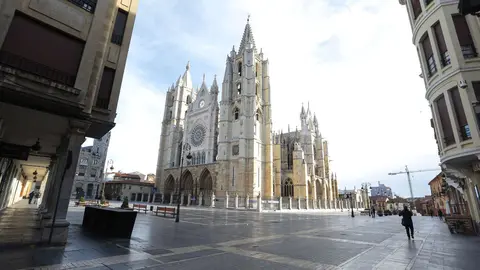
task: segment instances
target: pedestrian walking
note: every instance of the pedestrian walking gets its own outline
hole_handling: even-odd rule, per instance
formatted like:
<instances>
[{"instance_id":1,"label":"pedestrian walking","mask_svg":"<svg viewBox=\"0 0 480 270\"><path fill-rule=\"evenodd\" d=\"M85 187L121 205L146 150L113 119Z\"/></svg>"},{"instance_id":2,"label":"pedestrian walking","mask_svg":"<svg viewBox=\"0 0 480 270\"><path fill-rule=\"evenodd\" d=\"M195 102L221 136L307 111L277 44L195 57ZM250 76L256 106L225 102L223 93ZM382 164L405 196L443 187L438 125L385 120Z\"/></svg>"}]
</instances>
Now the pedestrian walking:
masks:
<instances>
[{"instance_id":1,"label":"pedestrian walking","mask_svg":"<svg viewBox=\"0 0 480 270\"><path fill-rule=\"evenodd\" d=\"M443 213L440 208L438 211L438 216L441 221L443 221Z\"/></svg>"},{"instance_id":2,"label":"pedestrian walking","mask_svg":"<svg viewBox=\"0 0 480 270\"><path fill-rule=\"evenodd\" d=\"M32 190L29 194L28 204L31 204L33 197L34 199L35 192L33 191Z\"/></svg>"},{"instance_id":3,"label":"pedestrian walking","mask_svg":"<svg viewBox=\"0 0 480 270\"><path fill-rule=\"evenodd\" d=\"M372 218L375 218L375 208L373 205L371 209L372 214Z\"/></svg>"},{"instance_id":4,"label":"pedestrian walking","mask_svg":"<svg viewBox=\"0 0 480 270\"><path fill-rule=\"evenodd\" d=\"M431 218L433 219L434 213L433 209L430 209L430 212L429 210Z\"/></svg>"},{"instance_id":5,"label":"pedestrian walking","mask_svg":"<svg viewBox=\"0 0 480 270\"><path fill-rule=\"evenodd\" d=\"M401 223L405 228L408 239L410 240L411 238L414 239L414 229L413 222L412 218L413 214L408 208L406 205L405 205L403 210L401 211L399 215L402 216L402 220Z\"/></svg>"}]
</instances>

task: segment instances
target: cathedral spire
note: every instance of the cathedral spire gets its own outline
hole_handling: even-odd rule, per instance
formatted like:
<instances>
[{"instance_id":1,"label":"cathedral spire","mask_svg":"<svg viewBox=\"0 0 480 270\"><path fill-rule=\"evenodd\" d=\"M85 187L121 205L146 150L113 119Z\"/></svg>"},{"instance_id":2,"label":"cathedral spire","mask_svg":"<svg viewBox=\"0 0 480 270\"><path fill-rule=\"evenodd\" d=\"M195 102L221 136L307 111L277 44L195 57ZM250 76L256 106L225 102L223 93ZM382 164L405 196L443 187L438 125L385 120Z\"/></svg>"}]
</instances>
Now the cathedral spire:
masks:
<instances>
[{"instance_id":1,"label":"cathedral spire","mask_svg":"<svg viewBox=\"0 0 480 270\"><path fill-rule=\"evenodd\" d=\"M216 75L214 75L214 79L210 89L210 92L214 94L218 94L218 86L217 82Z\"/></svg>"},{"instance_id":2,"label":"cathedral spire","mask_svg":"<svg viewBox=\"0 0 480 270\"><path fill-rule=\"evenodd\" d=\"M303 104L302 102L301 114L300 115L301 119L302 119L306 118L307 114L306 115L305 109Z\"/></svg>"},{"instance_id":3,"label":"cathedral spire","mask_svg":"<svg viewBox=\"0 0 480 270\"><path fill-rule=\"evenodd\" d=\"M181 81L180 85L191 89L193 88L193 85L190 72L190 61L188 61L186 67L186 69L182 77L181 76Z\"/></svg>"},{"instance_id":4,"label":"cathedral spire","mask_svg":"<svg viewBox=\"0 0 480 270\"><path fill-rule=\"evenodd\" d=\"M243 52L244 50L249 48L253 48L256 53L256 48L252 30L249 22L250 18L250 14L247 19L247 23L245 26L244 32L242 38L238 52L239 54Z\"/></svg>"}]
</instances>

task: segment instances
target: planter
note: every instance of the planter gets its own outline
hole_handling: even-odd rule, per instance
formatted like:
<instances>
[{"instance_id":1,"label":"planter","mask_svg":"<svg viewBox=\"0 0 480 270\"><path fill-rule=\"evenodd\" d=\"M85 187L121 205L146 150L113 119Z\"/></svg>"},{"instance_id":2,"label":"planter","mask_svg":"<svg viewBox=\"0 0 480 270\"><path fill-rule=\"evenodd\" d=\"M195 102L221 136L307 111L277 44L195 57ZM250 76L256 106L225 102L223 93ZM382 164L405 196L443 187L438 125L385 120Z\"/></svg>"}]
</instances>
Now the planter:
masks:
<instances>
[{"instance_id":1,"label":"planter","mask_svg":"<svg viewBox=\"0 0 480 270\"><path fill-rule=\"evenodd\" d=\"M119 238L130 238L133 230L134 225L136 220L137 212L128 209L106 208L95 206L86 206L83 219L82 227L87 230L94 233L100 234L103 236Z\"/></svg>"}]
</instances>

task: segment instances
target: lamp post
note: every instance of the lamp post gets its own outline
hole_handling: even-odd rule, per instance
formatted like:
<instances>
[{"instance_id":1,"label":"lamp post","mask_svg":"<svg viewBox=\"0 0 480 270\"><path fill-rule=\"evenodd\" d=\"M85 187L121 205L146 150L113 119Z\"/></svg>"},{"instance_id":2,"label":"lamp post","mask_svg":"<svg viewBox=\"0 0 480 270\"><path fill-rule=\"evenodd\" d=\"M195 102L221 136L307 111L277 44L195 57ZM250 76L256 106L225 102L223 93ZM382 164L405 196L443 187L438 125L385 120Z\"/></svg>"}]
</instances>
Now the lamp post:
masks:
<instances>
[{"instance_id":1,"label":"lamp post","mask_svg":"<svg viewBox=\"0 0 480 270\"><path fill-rule=\"evenodd\" d=\"M115 162L111 159L110 158L107 162L107 165L105 169L104 177L102 183L103 181L101 196L101 201L105 200L105 196L104 192L105 190L106 178L108 173L108 169L110 169L112 171L114 170L113 163Z\"/></svg>"},{"instance_id":2,"label":"lamp post","mask_svg":"<svg viewBox=\"0 0 480 270\"><path fill-rule=\"evenodd\" d=\"M180 177L179 176L178 187L177 207L175 222L178 223L179 221L180 209L181 203L180 205L181 187L181 181L183 170L183 165L184 161L183 154L184 151L190 151L191 148L189 144L187 142L181 149L181 154L180 152L181 158ZM190 152L189 152L186 157L189 161L192 157L192 156Z\"/></svg>"}]
</instances>

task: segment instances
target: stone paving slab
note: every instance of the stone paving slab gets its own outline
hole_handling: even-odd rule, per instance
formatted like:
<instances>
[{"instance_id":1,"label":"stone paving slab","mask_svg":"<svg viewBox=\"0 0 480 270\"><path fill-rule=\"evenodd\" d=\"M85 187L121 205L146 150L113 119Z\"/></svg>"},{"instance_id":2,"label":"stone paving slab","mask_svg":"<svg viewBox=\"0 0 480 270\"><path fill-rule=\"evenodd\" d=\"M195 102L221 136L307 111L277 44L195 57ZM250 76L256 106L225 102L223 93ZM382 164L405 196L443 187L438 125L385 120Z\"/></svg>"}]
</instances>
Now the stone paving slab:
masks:
<instances>
[{"instance_id":1,"label":"stone paving slab","mask_svg":"<svg viewBox=\"0 0 480 270\"><path fill-rule=\"evenodd\" d=\"M72 224L69 231L69 242L65 247L6 249L0 249L0 270L21 269L222 269L425 269L477 269L480 264L480 238L450 234L445 224L436 219L421 217L414 217L416 236L415 241L408 241L403 228L398 217L379 217L374 219L367 216L358 216L353 219L347 215L331 215L308 213L260 213L241 211L210 209L183 209L180 223L175 223L172 219L162 218L147 214L138 216L131 239L103 239L93 236L82 230L80 226L83 214L82 209L77 207L69 211L68 218Z\"/></svg>"}]
</instances>

